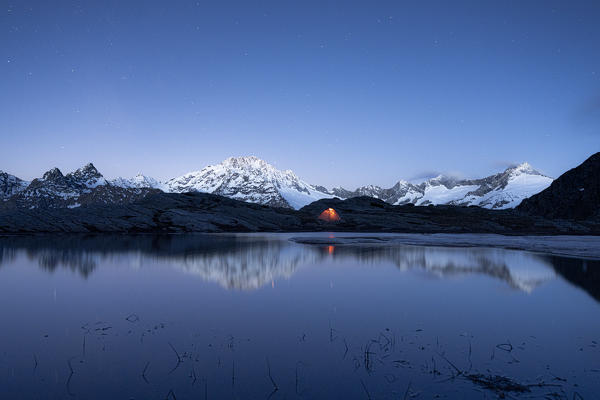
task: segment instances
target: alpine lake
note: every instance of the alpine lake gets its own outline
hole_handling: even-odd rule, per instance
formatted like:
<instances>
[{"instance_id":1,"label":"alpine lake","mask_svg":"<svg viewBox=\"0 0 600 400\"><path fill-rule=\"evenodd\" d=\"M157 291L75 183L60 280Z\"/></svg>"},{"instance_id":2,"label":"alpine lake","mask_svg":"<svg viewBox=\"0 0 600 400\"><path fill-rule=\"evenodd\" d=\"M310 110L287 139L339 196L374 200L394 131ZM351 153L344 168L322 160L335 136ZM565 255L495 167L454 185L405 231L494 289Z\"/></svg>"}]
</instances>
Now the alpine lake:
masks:
<instances>
[{"instance_id":1,"label":"alpine lake","mask_svg":"<svg viewBox=\"0 0 600 400\"><path fill-rule=\"evenodd\" d=\"M487 246L436 246L380 242L376 236L328 245L327 239L352 236L332 233L305 234L30 236L0 236L0 399L492 399L496 398L589 399L600 398L600 260Z\"/></svg>"}]
</instances>

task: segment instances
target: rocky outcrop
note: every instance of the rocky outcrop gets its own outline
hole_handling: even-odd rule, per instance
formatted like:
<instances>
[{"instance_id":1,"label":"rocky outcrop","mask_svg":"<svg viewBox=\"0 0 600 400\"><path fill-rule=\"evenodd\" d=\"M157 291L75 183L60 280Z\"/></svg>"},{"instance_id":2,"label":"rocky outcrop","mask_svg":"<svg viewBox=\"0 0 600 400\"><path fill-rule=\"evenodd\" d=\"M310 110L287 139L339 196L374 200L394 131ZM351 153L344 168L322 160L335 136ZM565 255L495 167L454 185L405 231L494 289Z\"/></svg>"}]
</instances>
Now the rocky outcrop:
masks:
<instances>
[{"instance_id":1,"label":"rocky outcrop","mask_svg":"<svg viewBox=\"0 0 600 400\"><path fill-rule=\"evenodd\" d=\"M30 184L14 193L0 204L0 208L9 209L35 209L76 208L82 206L102 204L122 204L136 201L141 199L150 193L155 193L160 191L152 188L129 188L112 185L100 174L93 164L90 163L83 167L65 175L57 168L53 168L45 173L42 178L34 179Z\"/></svg>"},{"instance_id":2,"label":"rocky outcrop","mask_svg":"<svg viewBox=\"0 0 600 400\"><path fill-rule=\"evenodd\" d=\"M559 218L579 220L600 219L600 151L590 157L579 166L568 171L555 180L546 190L523 201L517 209L528 214L542 216L548 218Z\"/></svg>"}]
</instances>

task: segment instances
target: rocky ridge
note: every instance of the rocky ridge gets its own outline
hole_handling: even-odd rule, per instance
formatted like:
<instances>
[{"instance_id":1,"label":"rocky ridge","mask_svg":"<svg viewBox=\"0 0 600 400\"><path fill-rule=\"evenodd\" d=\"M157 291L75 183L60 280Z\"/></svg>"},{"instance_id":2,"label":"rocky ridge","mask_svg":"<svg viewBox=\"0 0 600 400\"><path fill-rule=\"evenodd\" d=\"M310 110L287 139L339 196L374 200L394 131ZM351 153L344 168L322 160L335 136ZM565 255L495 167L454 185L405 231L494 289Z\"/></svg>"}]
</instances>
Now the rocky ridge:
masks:
<instances>
[{"instance_id":1,"label":"rocky ridge","mask_svg":"<svg viewBox=\"0 0 600 400\"><path fill-rule=\"evenodd\" d=\"M29 209L76 208L83 205L106 204L120 204L138 200L150 193L157 192L153 188L125 188L111 184L100 174L93 164L89 163L83 167L65 175L56 167L44 173L42 178L35 179L30 183L5 199L0 206L5 209Z\"/></svg>"}]
</instances>

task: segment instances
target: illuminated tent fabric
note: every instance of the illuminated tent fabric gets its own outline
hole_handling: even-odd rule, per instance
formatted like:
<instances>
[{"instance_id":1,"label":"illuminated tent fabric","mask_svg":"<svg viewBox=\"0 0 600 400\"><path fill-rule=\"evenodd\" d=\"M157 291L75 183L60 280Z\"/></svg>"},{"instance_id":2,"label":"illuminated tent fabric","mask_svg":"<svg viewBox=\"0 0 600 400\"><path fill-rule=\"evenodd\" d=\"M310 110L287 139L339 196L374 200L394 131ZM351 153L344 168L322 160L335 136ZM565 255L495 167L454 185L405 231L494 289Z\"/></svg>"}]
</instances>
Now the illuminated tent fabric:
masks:
<instances>
[{"instance_id":1,"label":"illuminated tent fabric","mask_svg":"<svg viewBox=\"0 0 600 400\"><path fill-rule=\"evenodd\" d=\"M329 208L325 210L319 215L318 219L328 222L337 222L341 219L339 215L333 208Z\"/></svg>"}]
</instances>

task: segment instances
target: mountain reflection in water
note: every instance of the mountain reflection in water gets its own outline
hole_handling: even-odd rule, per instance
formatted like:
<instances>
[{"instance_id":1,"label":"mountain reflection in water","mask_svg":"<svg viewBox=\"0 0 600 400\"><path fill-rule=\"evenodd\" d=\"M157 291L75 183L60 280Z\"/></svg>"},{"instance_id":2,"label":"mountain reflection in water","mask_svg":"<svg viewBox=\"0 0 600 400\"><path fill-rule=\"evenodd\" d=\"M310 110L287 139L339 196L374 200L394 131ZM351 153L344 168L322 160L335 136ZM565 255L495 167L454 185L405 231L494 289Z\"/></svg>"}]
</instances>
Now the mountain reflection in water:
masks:
<instances>
[{"instance_id":1,"label":"mountain reflection in water","mask_svg":"<svg viewBox=\"0 0 600 400\"><path fill-rule=\"evenodd\" d=\"M450 399L521 398L590 399L600 391L600 303L599 262L523 251L480 247L429 247L370 237L327 243L300 243L290 234L241 234L237 235L83 235L14 236L0 238L0 319L3 325L0 347L0 398L39 399L85 398L90 400L120 398L151 399L286 398L351 399L445 398ZM305 233L311 241L319 234Z\"/></svg>"},{"instance_id":2,"label":"mountain reflection in water","mask_svg":"<svg viewBox=\"0 0 600 400\"><path fill-rule=\"evenodd\" d=\"M103 262L123 260L130 266L138 268L149 262L159 262L229 289L253 290L279 279L290 279L301 266L322 262L367 264L372 265L386 263L393 264L401 271L422 271L433 277L450 278L467 274L485 275L503 281L512 288L528 293L558 275L584 290L596 300L600 302L600 262L492 248L459 248L412 246L344 245L303 245L269 235L147 235L55 236L15 236L0 238L0 266L23 253L31 260L35 260L42 269L52 273L58 268L71 269L87 279Z\"/></svg>"}]
</instances>

